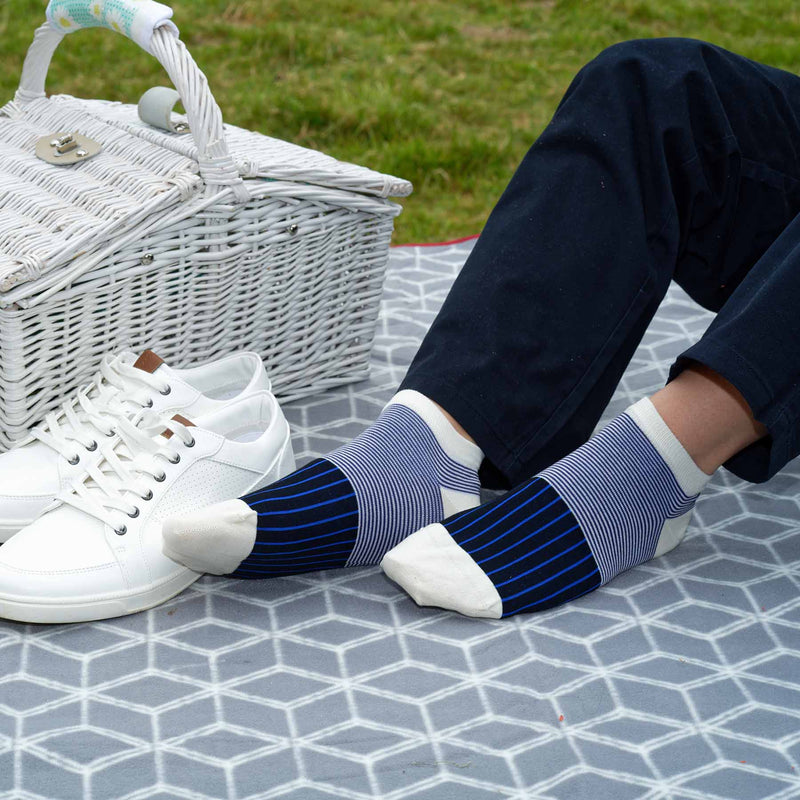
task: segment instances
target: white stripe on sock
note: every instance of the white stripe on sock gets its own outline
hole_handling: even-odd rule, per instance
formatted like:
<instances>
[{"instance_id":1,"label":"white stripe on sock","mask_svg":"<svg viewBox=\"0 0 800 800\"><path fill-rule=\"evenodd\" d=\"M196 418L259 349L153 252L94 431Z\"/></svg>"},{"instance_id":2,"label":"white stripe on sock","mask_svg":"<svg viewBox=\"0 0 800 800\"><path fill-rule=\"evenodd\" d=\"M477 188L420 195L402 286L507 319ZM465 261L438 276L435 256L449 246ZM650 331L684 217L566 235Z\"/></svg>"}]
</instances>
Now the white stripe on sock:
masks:
<instances>
[{"instance_id":1,"label":"white stripe on sock","mask_svg":"<svg viewBox=\"0 0 800 800\"><path fill-rule=\"evenodd\" d=\"M554 486L578 520L586 537L605 583L621 572L653 557L665 520L682 516L693 507L697 495L709 479L694 463L648 400L642 401L611 422L583 446L540 474Z\"/></svg>"},{"instance_id":2,"label":"white stripe on sock","mask_svg":"<svg viewBox=\"0 0 800 800\"><path fill-rule=\"evenodd\" d=\"M478 503L480 490L477 473L483 455L479 448L458 434L437 407L420 393L407 390L399 393L386 407L377 421L359 437L325 457L340 469L349 480L356 495L359 512L359 524L356 543L346 566L354 566L378 563L383 554L416 530L444 517L442 490L450 490Z\"/></svg>"}]
</instances>

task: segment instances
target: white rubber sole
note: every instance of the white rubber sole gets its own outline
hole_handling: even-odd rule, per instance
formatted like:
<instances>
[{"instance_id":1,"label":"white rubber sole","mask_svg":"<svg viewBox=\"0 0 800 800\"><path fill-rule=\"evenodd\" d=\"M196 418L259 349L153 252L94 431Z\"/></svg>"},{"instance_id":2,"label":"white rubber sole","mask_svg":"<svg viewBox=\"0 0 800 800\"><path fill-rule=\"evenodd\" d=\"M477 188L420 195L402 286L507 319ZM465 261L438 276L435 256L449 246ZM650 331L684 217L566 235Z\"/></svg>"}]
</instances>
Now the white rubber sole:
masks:
<instances>
[{"instance_id":1,"label":"white rubber sole","mask_svg":"<svg viewBox=\"0 0 800 800\"><path fill-rule=\"evenodd\" d=\"M48 624L59 624L95 621L134 614L160 605L179 594L200 578L201 574L185 569L163 582L134 592L82 598L49 600L0 594L0 618L25 623Z\"/></svg>"}]
</instances>

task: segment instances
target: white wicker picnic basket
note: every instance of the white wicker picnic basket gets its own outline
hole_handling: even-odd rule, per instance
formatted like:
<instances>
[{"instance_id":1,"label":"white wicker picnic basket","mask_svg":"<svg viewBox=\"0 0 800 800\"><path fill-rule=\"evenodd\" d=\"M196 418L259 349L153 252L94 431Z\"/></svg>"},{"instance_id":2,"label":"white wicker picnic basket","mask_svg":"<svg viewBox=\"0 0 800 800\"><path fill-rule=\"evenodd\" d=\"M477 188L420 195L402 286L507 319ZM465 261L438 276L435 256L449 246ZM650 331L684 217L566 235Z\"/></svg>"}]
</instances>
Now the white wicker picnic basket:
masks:
<instances>
[{"instance_id":1,"label":"white wicker picnic basket","mask_svg":"<svg viewBox=\"0 0 800 800\"><path fill-rule=\"evenodd\" d=\"M224 123L206 80L180 40L168 7L148 0L50 0L47 23L38 29L24 64L20 86L13 100L0 109L0 448L7 448L97 370L104 353L150 347L178 367L243 348L262 353L278 395L285 401L365 376L393 225L400 207L386 198L410 194L410 183ZM155 90L141 105L144 123L134 105L45 95L44 84L51 57L66 33L89 26L105 26L128 35L161 62L177 91ZM178 95L186 108L186 118L170 115Z\"/></svg>"}]
</instances>

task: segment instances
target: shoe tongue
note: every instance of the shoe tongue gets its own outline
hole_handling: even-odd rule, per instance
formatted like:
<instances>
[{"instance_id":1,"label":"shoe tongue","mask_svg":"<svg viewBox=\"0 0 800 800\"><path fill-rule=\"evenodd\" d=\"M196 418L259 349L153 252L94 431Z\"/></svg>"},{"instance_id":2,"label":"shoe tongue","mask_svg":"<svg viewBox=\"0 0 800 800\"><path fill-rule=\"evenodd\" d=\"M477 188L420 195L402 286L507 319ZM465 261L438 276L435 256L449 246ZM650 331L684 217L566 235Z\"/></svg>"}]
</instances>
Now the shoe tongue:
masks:
<instances>
[{"instance_id":1,"label":"shoe tongue","mask_svg":"<svg viewBox=\"0 0 800 800\"><path fill-rule=\"evenodd\" d=\"M144 372L151 374L157 374L170 380L174 380L176 377L171 367L157 354L151 350L147 349L140 354L132 364L132 366Z\"/></svg>"},{"instance_id":2,"label":"shoe tongue","mask_svg":"<svg viewBox=\"0 0 800 800\"><path fill-rule=\"evenodd\" d=\"M186 418L179 414L175 414L171 419L180 423L187 427L196 427L194 423ZM170 429L165 429L161 434L164 438L169 439L172 437L173 433Z\"/></svg>"}]
</instances>

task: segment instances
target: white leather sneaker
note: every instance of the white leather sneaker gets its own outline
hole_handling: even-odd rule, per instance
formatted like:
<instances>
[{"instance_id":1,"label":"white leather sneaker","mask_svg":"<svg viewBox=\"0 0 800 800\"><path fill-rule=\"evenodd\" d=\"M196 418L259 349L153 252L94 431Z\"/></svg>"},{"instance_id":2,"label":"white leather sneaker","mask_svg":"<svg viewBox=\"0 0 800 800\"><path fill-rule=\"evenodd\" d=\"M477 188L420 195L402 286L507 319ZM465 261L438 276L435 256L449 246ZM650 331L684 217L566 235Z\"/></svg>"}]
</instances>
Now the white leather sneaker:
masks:
<instances>
[{"instance_id":1,"label":"white leather sneaker","mask_svg":"<svg viewBox=\"0 0 800 800\"><path fill-rule=\"evenodd\" d=\"M0 617L23 622L58 623L97 620L134 613L164 602L192 584L200 575L162 555L161 525L163 518L243 495L274 482L295 469L288 425L272 393L262 392L226 404L218 410L191 422L180 416L165 418L145 409L138 420L117 420L118 438L99 443L100 460L88 468L86 478L58 496L56 508L47 511L0 548Z\"/></svg>"},{"instance_id":2,"label":"white leather sneaker","mask_svg":"<svg viewBox=\"0 0 800 800\"><path fill-rule=\"evenodd\" d=\"M34 429L29 438L7 453L0 454L0 544L30 523L72 482L85 476L87 468L99 459L98 444L108 437L114 437L118 419L130 419L147 406L166 417L178 413L196 417L222 407L233 398L246 396L270 389L270 383L260 358L256 353L244 352L189 369L172 369L150 350L137 357L131 351L106 357L96 378L63 404L60 410L47 415L42 425Z\"/></svg>"}]
</instances>

